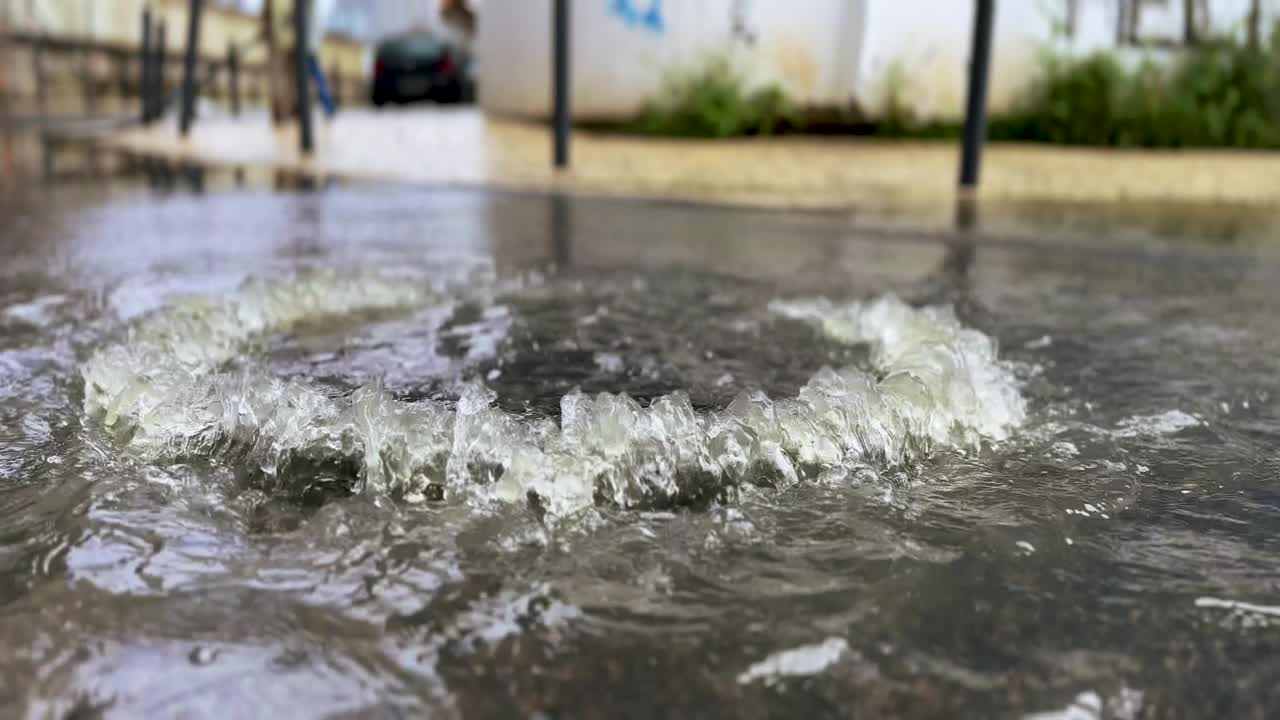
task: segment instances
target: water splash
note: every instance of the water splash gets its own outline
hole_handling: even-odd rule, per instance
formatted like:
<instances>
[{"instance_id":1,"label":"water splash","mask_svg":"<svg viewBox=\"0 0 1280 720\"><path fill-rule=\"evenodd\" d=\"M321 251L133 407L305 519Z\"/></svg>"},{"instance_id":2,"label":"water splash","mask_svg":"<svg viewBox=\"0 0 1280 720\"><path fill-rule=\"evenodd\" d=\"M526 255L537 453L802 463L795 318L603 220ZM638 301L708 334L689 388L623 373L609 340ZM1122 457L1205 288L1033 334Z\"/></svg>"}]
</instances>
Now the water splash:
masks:
<instances>
[{"instance_id":1,"label":"water splash","mask_svg":"<svg viewBox=\"0 0 1280 720\"><path fill-rule=\"evenodd\" d=\"M101 414L104 426L129 431L131 443L145 454L163 455L187 445L204 446L216 423L214 415L230 414L221 422L271 417L274 425L288 424L291 418L271 412L277 407L305 423L307 414L323 414L326 402L317 392L297 383L269 382L261 378L214 373L249 350L254 342L270 333L286 332L304 322L316 322L329 317L400 310L435 302L439 296L426 286L371 277L318 274L294 281L277 283L250 282L234 296L223 298L187 297L131 326L125 341L99 350L81 368L87 412Z\"/></svg>"},{"instance_id":2,"label":"water splash","mask_svg":"<svg viewBox=\"0 0 1280 720\"><path fill-rule=\"evenodd\" d=\"M702 504L730 496L743 484L783 488L807 480L831 482L863 476L867 469L913 461L941 448L971 450L985 441L1002 441L1022 422L1026 409L1010 371L998 361L993 339L961 325L945 307L916 309L891 296L868 302L836 303L823 299L775 302L770 307L776 314L810 323L838 342L871 344L874 370L822 368L791 398L775 400L760 392L743 392L724 411L696 413L683 391L656 398L646 407L624 394L571 392L560 400L560 422L515 416L495 407L496 394L478 381L465 387L456 405L432 400L402 403L376 384L336 397L304 382L275 379L249 365L227 368L266 336L325 318L412 309L451 300L450 293L408 281L326 274L275 284L252 283L230 298L187 300L140 320L121 343L104 347L83 365L86 411L111 428L145 461L216 456L245 464L275 487L328 475L413 501L456 495L480 502L522 502L559 517L599 503L628 508Z\"/></svg>"}]
</instances>

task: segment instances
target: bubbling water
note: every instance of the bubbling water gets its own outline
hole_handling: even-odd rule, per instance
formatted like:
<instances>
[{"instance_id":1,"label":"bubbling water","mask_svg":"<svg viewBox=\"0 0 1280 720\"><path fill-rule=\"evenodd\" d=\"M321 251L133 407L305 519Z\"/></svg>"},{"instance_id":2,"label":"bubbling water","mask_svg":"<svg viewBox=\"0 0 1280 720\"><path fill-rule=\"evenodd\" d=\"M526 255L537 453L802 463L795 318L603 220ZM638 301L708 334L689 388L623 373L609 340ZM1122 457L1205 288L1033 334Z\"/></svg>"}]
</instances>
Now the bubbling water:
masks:
<instances>
[{"instance_id":1,"label":"bubbling water","mask_svg":"<svg viewBox=\"0 0 1280 720\"><path fill-rule=\"evenodd\" d=\"M273 283L254 282L228 297L187 299L140 319L120 342L100 348L82 366L86 413L101 420L140 460L158 462L204 457L239 463L271 488L289 490L295 482L314 482L320 467L352 486L416 501L456 495L475 502L527 502L543 513L562 517L597 504L636 509L700 504L729 497L743 484L781 488L807 481L836 482L875 469L915 461L939 449L967 450L1006 439L1024 420L1025 405L1011 371L998 360L995 341L978 331L963 327L947 307L914 308L891 295L864 302L836 302L824 298L776 301L769 308L777 315L808 323L837 342L870 344L873 369L823 367L793 397L775 400L758 391L742 393L722 411L696 412L684 391L661 396L644 406L625 394L572 392L561 398L559 422L514 415L495 406L496 393L477 380L465 386L456 404L433 400L399 401L376 383L342 396L298 380L281 380L238 360L269 336L329 318L405 312L459 299L519 291L487 280L450 291L412 280L324 273Z\"/></svg>"}]
</instances>

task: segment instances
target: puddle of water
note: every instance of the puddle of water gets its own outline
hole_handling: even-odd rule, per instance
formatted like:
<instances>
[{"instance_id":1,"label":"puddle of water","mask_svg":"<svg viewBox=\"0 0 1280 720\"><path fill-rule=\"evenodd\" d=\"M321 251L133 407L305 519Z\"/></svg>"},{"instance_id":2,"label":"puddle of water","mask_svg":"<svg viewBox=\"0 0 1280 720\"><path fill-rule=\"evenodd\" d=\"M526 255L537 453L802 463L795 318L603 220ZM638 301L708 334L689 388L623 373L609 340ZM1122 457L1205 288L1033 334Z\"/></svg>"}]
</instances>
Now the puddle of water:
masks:
<instances>
[{"instance_id":1,"label":"puddle of water","mask_svg":"<svg viewBox=\"0 0 1280 720\"><path fill-rule=\"evenodd\" d=\"M49 191L9 200L0 291L0 701L33 717L96 709L106 716L268 714L401 716L682 714L1110 717L1247 716L1280 708L1274 662L1277 548L1275 314L1278 256L1263 244L1238 244L1228 256L1180 240L1123 238L1113 247L1042 242L941 242L918 234L862 232L836 215L788 215L617 201L345 187L314 194L253 193L211 176L204 195Z\"/></svg>"}]
</instances>

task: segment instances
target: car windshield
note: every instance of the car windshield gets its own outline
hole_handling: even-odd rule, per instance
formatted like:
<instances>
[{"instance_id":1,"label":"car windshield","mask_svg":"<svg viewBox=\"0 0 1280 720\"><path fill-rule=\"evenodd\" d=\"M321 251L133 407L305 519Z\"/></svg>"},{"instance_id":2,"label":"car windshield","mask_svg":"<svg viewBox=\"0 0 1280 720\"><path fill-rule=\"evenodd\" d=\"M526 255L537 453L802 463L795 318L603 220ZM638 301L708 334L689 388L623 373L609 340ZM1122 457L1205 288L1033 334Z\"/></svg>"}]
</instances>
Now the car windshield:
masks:
<instances>
[{"instance_id":1,"label":"car windshield","mask_svg":"<svg viewBox=\"0 0 1280 720\"><path fill-rule=\"evenodd\" d=\"M396 38L384 42L379 53L380 55L415 56L419 57L435 55L445 51L446 47L445 43L436 37L424 34Z\"/></svg>"}]
</instances>

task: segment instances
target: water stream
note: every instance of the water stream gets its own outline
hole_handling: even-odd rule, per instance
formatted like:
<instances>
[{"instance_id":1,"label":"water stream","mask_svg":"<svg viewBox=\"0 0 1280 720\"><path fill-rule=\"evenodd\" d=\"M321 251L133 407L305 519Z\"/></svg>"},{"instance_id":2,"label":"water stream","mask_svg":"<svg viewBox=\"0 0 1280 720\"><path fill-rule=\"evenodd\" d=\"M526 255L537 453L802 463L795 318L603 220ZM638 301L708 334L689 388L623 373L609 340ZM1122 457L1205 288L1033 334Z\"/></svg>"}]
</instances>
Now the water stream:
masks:
<instances>
[{"instance_id":1,"label":"water stream","mask_svg":"<svg viewBox=\"0 0 1280 720\"><path fill-rule=\"evenodd\" d=\"M1277 373L1280 255L1264 241L1211 242L1134 232L1112 241L1090 224L1075 242L1031 233L982 240L865 227L844 217L354 186L298 195L236 191L212 185L204 195L53 191L16 194L0 203L0 521L0 706L24 716L562 717L738 716L1135 718L1268 716L1280 710L1280 609Z\"/></svg>"}]
</instances>

